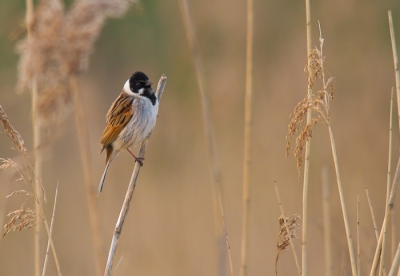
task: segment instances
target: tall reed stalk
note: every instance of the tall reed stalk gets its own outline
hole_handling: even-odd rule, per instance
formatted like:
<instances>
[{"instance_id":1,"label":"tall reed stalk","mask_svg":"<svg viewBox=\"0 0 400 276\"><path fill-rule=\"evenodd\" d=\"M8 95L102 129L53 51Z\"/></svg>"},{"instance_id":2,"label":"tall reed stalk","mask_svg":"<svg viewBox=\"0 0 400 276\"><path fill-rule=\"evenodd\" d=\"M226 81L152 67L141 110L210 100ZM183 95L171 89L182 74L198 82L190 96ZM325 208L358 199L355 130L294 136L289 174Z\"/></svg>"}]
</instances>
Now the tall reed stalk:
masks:
<instances>
[{"instance_id":1,"label":"tall reed stalk","mask_svg":"<svg viewBox=\"0 0 400 276\"><path fill-rule=\"evenodd\" d=\"M388 221L392 211L394 202L396 195L397 189L400 179L400 158L399 158L394 179L393 178L392 185L390 195L386 205L385 211L385 215L377 247L375 251L372 267L370 272L370 276L374 275L378 265L382 253L383 239L384 233L387 228ZM393 23L392 13L389 9L388 14L389 28L390 32L392 49L394 66L395 73L397 101L398 119L400 126L400 78L399 63L396 44Z\"/></svg>"},{"instance_id":2,"label":"tall reed stalk","mask_svg":"<svg viewBox=\"0 0 400 276\"><path fill-rule=\"evenodd\" d=\"M233 276L233 267L228 233L227 229L224 209L221 194L221 184L222 180L214 128L212 122L206 86L206 80L204 72L203 64L200 52L200 47L197 36L196 27L190 5L187 0L179 1L182 17L189 46L194 62L197 81L201 100L202 118L206 144L209 168L213 179L213 184L211 188L212 192L213 205L215 225L215 232L218 251L223 249L219 245L221 240L225 239L230 271L230 275ZM226 255L224 251L219 251L219 264L220 274L224 274L223 272L225 269L222 264L226 263L223 259Z\"/></svg>"},{"instance_id":3,"label":"tall reed stalk","mask_svg":"<svg viewBox=\"0 0 400 276\"><path fill-rule=\"evenodd\" d=\"M246 49L246 84L244 113L244 142L243 177L243 206L242 231L241 254L241 265L240 276L248 276L248 271L249 227L250 203L251 205L250 192L250 176L251 154L252 123L252 114L253 80L253 37L254 35L253 0L247 0L247 26Z\"/></svg>"},{"instance_id":4,"label":"tall reed stalk","mask_svg":"<svg viewBox=\"0 0 400 276\"><path fill-rule=\"evenodd\" d=\"M388 203L390 195L391 179L391 175L392 147L392 143L393 111L393 89L392 87L391 96L390 106L389 135L389 140L388 161L387 182L386 206ZM386 275L385 270L385 254L386 244L387 234L388 228L387 230L387 225L385 225L384 234L382 243L382 247L381 260L379 270L379 275Z\"/></svg>"},{"instance_id":5,"label":"tall reed stalk","mask_svg":"<svg viewBox=\"0 0 400 276\"><path fill-rule=\"evenodd\" d=\"M34 185L39 201L42 201L42 194L39 183L38 184L38 179L42 179L42 154L39 148L41 143L41 122L40 117L37 110L38 104L38 93L37 82L34 76L31 82L31 92L32 96L31 101L32 116L33 136L34 160L35 176L34 181ZM42 224L38 223L35 228L34 233L34 276L40 276L41 260L41 240ZM27 39L30 40L31 38L31 32L34 14L34 5L33 0L26 0L26 17ZM35 204L35 210L38 214L40 208L39 204Z\"/></svg>"},{"instance_id":6,"label":"tall reed stalk","mask_svg":"<svg viewBox=\"0 0 400 276\"><path fill-rule=\"evenodd\" d=\"M328 177L328 170L325 166L322 171L322 184L323 214L324 238L325 272L324 276L329 276L333 275L332 251L331 227L331 204L330 187Z\"/></svg>"},{"instance_id":7,"label":"tall reed stalk","mask_svg":"<svg viewBox=\"0 0 400 276\"><path fill-rule=\"evenodd\" d=\"M91 149L88 129L82 101L79 96L79 91L76 76L70 76L70 85L74 101L74 106L75 122L78 136L79 148L84 174L84 182L86 198L88 210L92 236L94 259L94 267L97 275L101 275L103 268L105 264L104 259L104 250L103 241L101 233L100 219L96 193L93 185L94 183L92 169L92 162L90 150Z\"/></svg>"},{"instance_id":8,"label":"tall reed stalk","mask_svg":"<svg viewBox=\"0 0 400 276\"><path fill-rule=\"evenodd\" d=\"M308 214L308 197L309 175L310 161L311 139L307 139L305 146L304 168L303 185L303 195L302 202L303 206L302 217L302 275L305 276L307 275L307 236ZM312 44L311 25L311 21L310 0L306 0L306 23L307 45L307 66L309 71L311 71L311 62ZM310 81L308 79L308 88L307 97L310 101L312 98L312 86ZM311 125L312 119L312 110L308 108L307 113L307 125Z\"/></svg>"}]
</instances>

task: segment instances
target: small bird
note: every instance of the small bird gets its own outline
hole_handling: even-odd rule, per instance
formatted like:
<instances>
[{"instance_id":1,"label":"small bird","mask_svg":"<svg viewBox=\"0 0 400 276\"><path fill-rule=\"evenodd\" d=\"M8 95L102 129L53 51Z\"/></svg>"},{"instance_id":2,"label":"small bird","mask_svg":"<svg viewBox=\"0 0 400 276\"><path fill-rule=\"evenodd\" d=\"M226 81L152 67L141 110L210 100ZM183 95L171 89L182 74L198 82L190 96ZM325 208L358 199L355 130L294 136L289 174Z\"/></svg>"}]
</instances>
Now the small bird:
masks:
<instances>
[{"instance_id":1,"label":"small bird","mask_svg":"<svg viewBox=\"0 0 400 276\"><path fill-rule=\"evenodd\" d=\"M106 164L99 186L98 195L102 190L107 171L111 162L121 151L126 149L142 167L144 158L137 157L131 152L129 148L139 145L149 136L156 123L158 112L158 100L151 86L153 84L143 72L135 72L125 83L121 93L111 106L106 116L106 125L100 142L102 146L101 154L106 149Z\"/></svg>"}]
</instances>

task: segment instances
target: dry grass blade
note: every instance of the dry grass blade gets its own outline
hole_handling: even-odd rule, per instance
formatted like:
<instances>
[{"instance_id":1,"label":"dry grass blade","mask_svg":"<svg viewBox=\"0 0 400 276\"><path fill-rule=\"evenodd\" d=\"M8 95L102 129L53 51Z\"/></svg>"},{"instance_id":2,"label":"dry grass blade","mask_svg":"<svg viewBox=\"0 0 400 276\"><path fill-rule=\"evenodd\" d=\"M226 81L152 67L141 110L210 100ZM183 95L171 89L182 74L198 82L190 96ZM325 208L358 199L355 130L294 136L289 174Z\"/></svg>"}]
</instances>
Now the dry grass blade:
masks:
<instances>
[{"instance_id":1,"label":"dry grass blade","mask_svg":"<svg viewBox=\"0 0 400 276\"><path fill-rule=\"evenodd\" d=\"M291 244L292 240L293 239L297 238L296 231L299 225L297 221L301 218L299 216L295 214L290 218L281 216L279 219L280 230L278 236L277 245L277 249L275 265L275 274L278 275L278 271L277 266L280 254L285 251L286 248Z\"/></svg>"},{"instance_id":2,"label":"dry grass blade","mask_svg":"<svg viewBox=\"0 0 400 276\"><path fill-rule=\"evenodd\" d=\"M8 117L1 106L0 107L0 120L4 128L5 132L12 140L14 144L17 148L23 155L27 156L27 151L24 144L24 141L19 133L11 124L8 118Z\"/></svg>"}]
</instances>

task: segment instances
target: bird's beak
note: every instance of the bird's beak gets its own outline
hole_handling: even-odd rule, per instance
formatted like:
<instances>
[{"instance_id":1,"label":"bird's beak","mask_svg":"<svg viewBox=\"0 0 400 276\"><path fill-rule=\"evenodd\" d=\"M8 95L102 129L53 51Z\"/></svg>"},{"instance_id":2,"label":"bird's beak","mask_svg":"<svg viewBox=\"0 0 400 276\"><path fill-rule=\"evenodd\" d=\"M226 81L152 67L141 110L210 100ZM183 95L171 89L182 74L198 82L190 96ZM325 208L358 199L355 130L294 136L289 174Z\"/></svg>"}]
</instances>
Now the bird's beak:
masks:
<instances>
[{"instance_id":1,"label":"bird's beak","mask_svg":"<svg viewBox=\"0 0 400 276\"><path fill-rule=\"evenodd\" d=\"M151 86L153 83L149 80L147 80L146 85Z\"/></svg>"}]
</instances>

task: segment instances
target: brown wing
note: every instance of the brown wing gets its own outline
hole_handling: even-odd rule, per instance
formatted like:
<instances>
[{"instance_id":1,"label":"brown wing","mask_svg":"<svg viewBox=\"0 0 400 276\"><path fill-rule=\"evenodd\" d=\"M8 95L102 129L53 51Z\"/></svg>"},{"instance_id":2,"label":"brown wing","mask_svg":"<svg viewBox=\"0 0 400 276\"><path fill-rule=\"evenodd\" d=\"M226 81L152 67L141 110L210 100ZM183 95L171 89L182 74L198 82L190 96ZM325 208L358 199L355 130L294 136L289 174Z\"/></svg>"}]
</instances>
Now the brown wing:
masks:
<instances>
[{"instance_id":1,"label":"brown wing","mask_svg":"<svg viewBox=\"0 0 400 276\"><path fill-rule=\"evenodd\" d=\"M106 122L107 124L103 132L100 143L103 145L102 151L110 145L116 138L124 128L133 116L132 105L134 98L130 97L122 92L119 96L114 102L110 108L106 116Z\"/></svg>"}]
</instances>

